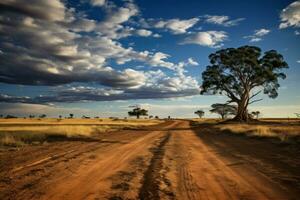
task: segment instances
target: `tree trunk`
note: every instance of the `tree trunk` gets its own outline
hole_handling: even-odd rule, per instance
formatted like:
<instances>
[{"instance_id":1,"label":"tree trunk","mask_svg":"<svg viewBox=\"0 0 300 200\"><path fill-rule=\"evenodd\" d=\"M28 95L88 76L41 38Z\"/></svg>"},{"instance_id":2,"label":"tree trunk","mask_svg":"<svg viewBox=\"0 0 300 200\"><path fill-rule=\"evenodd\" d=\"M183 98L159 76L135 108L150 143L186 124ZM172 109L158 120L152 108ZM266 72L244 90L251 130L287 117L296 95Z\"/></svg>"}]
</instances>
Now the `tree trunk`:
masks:
<instances>
[{"instance_id":1,"label":"tree trunk","mask_svg":"<svg viewBox=\"0 0 300 200\"><path fill-rule=\"evenodd\" d=\"M222 120L225 119L225 114L221 114L221 118Z\"/></svg>"},{"instance_id":2,"label":"tree trunk","mask_svg":"<svg viewBox=\"0 0 300 200\"><path fill-rule=\"evenodd\" d=\"M139 114L136 115L137 117L138 120L140 117L140 115Z\"/></svg>"},{"instance_id":3,"label":"tree trunk","mask_svg":"<svg viewBox=\"0 0 300 200\"><path fill-rule=\"evenodd\" d=\"M233 119L233 121L248 122L250 118L249 117L248 111L247 109L249 102L249 93L245 93L242 97L242 98L238 103L238 108L236 116Z\"/></svg>"}]
</instances>

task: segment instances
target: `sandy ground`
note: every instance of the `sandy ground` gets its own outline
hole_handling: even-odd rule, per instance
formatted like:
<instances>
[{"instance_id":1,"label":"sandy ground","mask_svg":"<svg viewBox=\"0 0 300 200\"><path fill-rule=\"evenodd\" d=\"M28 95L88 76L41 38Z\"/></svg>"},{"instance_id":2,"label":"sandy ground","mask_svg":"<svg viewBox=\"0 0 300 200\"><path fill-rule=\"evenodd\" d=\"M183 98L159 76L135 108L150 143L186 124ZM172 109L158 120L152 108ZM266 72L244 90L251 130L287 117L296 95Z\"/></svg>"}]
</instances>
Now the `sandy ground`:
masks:
<instances>
[{"instance_id":1,"label":"sandy ground","mask_svg":"<svg viewBox=\"0 0 300 200\"><path fill-rule=\"evenodd\" d=\"M299 155L289 156L299 149L287 151L284 146L282 150L267 141L260 141L238 136L216 135L207 127L191 128L188 121L169 121L159 125L152 126L139 130L129 130L102 134L99 141L72 141L58 142L37 146L28 146L18 151L0 150L0 199L73 199L108 199L112 200L125 199L195 199L297 199L300 195L299 188L300 178L299 174L300 164ZM273 153L278 157L272 157Z\"/></svg>"}]
</instances>

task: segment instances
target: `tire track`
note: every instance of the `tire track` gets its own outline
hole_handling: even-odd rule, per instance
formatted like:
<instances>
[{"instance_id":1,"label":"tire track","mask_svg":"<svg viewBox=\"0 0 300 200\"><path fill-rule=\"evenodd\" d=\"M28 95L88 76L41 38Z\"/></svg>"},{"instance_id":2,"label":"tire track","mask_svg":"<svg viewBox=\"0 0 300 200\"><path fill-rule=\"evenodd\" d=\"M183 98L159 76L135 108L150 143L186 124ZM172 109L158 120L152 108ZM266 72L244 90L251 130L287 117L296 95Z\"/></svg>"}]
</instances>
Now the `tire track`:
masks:
<instances>
[{"instance_id":1,"label":"tire track","mask_svg":"<svg viewBox=\"0 0 300 200\"><path fill-rule=\"evenodd\" d=\"M182 145L181 142L184 139L179 136L180 132L176 131L174 133L175 137L174 138L174 146L182 150L178 152L176 148L173 151L178 153L176 161L176 169L178 173L178 176L179 184L177 188L179 192L180 196L176 196L179 200L181 195L182 199L184 197L187 199L193 200L197 200L202 199L203 194L200 193L201 189L197 184L193 177L191 172L188 167L188 163L191 161L192 157L187 147Z\"/></svg>"},{"instance_id":2,"label":"tire track","mask_svg":"<svg viewBox=\"0 0 300 200\"><path fill-rule=\"evenodd\" d=\"M153 155L151 159L150 164L144 174L142 185L140 189L138 197L142 200L159 200L160 198L160 185L164 180L162 174L161 176L161 171L163 167L163 162L162 162L165 152L165 146L166 144L169 140L171 135L169 131L160 141L158 145L150 150L151 151Z\"/></svg>"}]
</instances>

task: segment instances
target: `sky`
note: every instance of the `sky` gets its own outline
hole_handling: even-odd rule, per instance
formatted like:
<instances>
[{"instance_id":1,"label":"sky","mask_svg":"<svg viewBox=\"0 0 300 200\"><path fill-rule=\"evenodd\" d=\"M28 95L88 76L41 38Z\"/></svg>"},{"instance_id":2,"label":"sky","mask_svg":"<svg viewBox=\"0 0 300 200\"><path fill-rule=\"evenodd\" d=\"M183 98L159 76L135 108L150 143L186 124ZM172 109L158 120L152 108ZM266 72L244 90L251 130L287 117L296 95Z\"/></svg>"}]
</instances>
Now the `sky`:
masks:
<instances>
[{"instance_id":1,"label":"sky","mask_svg":"<svg viewBox=\"0 0 300 200\"><path fill-rule=\"evenodd\" d=\"M280 82L279 95L275 100L262 95L263 100L249 107L250 111L259 110L263 117L294 117L295 112L300 112L300 1L291 0L230 0L226 1L220 0L97 0L0 0L0 114L5 115L27 116L31 114L46 114L50 117L72 113L77 117L85 116L116 117L125 117L134 104L149 110L150 115L190 118L195 116L194 112L199 109L205 110L205 117L217 117L208 111L213 103L226 103L227 97L220 95L200 95L201 74L209 63L208 55L224 48L235 48L246 45L258 46L263 52L273 49L281 53L290 67L284 71L288 77Z\"/></svg>"}]
</instances>

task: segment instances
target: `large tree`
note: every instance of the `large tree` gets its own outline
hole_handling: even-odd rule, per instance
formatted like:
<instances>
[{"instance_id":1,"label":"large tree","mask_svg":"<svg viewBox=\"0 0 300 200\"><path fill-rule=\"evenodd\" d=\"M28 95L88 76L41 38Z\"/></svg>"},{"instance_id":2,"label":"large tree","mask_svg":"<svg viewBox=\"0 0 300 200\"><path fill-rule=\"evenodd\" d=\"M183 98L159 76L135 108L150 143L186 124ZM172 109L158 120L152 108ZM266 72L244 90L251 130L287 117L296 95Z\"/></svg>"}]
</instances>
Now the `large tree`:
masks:
<instances>
[{"instance_id":1,"label":"large tree","mask_svg":"<svg viewBox=\"0 0 300 200\"><path fill-rule=\"evenodd\" d=\"M217 94L217 93L226 95L229 99L228 103L236 103L238 107L236 117L235 115L234 120L243 121L248 121L249 117L247 109L249 104L262 100L263 99L255 99L262 91L271 98L275 98L278 96L279 80L287 77L282 71L284 68L288 68L287 64L284 60L283 56L274 50L266 51L263 56L260 48L253 46L243 46L238 48L229 48L220 50L214 53L209 56L210 64L202 74L203 81L201 94Z\"/></svg>"},{"instance_id":2,"label":"large tree","mask_svg":"<svg viewBox=\"0 0 300 200\"><path fill-rule=\"evenodd\" d=\"M236 115L237 111L237 107L233 105L224 104L216 103L211 105L212 109L211 108L210 112L215 113L220 115L222 119L226 119L229 115Z\"/></svg>"},{"instance_id":3,"label":"large tree","mask_svg":"<svg viewBox=\"0 0 300 200\"><path fill-rule=\"evenodd\" d=\"M148 110L143 109L138 107L135 108L131 111L128 112L128 115L131 116L136 116L137 120L138 118L139 120L140 116L147 116L148 114Z\"/></svg>"}]
</instances>

